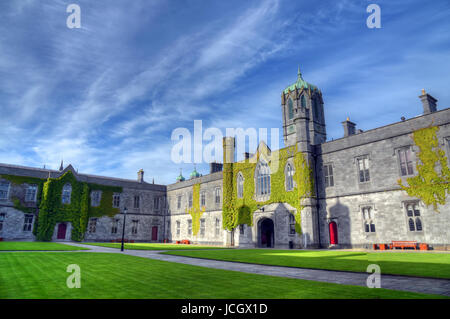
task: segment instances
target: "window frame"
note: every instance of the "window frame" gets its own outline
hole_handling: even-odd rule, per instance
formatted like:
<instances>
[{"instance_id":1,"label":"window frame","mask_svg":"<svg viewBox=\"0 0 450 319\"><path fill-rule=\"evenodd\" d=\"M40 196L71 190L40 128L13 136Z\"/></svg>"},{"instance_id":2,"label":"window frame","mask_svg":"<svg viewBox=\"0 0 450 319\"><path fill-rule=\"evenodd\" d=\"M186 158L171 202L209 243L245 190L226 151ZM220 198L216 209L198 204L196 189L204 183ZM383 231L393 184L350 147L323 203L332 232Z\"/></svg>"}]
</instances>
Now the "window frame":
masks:
<instances>
[{"instance_id":1,"label":"window frame","mask_svg":"<svg viewBox=\"0 0 450 319\"><path fill-rule=\"evenodd\" d=\"M9 198L10 191L11 187L11 182L10 182L6 180L4 181L0 181L0 187L1 185L1 184L6 185L6 184L8 185L6 189L6 192L2 190L0 190L0 194L4 193L6 194L5 197L0 197L0 200L8 200Z\"/></svg>"},{"instance_id":2,"label":"window frame","mask_svg":"<svg viewBox=\"0 0 450 319\"><path fill-rule=\"evenodd\" d=\"M181 235L181 222L182 221L178 220L176 222L176 235L179 236Z\"/></svg>"},{"instance_id":3,"label":"window frame","mask_svg":"<svg viewBox=\"0 0 450 319\"><path fill-rule=\"evenodd\" d=\"M35 202L37 201L38 185L34 184L29 184L27 187L25 194L25 202ZM29 193L30 195L30 190L33 190L33 197L30 199Z\"/></svg>"},{"instance_id":4,"label":"window frame","mask_svg":"<svg viewBox=\"0 0 450 319\"><path fill-rule=\"evenodd\" d=\"M203 219L200 219L200 237L204 237L206 233L206 222L205 218L201 218Z\"/></svg>"},{"instance_id":5,"label":"window frame","mask_svg":"<svg viewBox=\"0 0 450 319\"><path fill-rule=\"evenodd\" d=\"M118 233L119 223L119 219L113 219L112 222L111 230L111 234L116 234Z\"/></svg>"},{"instance_id":6,"label":"window frame","mask_svg":"<svg viewBox=\"0 0 450 319\"><path fill-rule=\"evenodd\" d=\"M295 172L292 164L288 162L286 165L285 172L285 189L288 193L289 192L294 190L294 176Z\"/></svg>"},{"instance_id":7,"label":"window frame","mask_svg":"<svg viewBox=\"0 0 450 319\"><path fill-rule=\"evenodd\" d=\"M187 228L187 232L188 236L191 236L192 234L192 219L188 219Z\"/></svg>"},{"instance_id":8,"label":"window frame","mask_svg":"<svg viewBox=\"0 0 450 319\"><path fill-rule=\"evenodd\" d=\"M202 191L201 193L200 191L200 207L205 207L206 205L206 191Z\"/></svg>"},{"instance_id":9,"label":"window frame","mask_svg":"<svg viewBox=\"0 0 450 319\"><path fill-rule=\"evenodd\" d=\"M369 155L361 155L363 156L359 156L356 158L356 162L358 177L358 182L361 184L367 183L371 182L370 165L370 159ZM363 166L363 170L361 170L360 160L361 161L362 161ZM361 177L361 173L363 173L364 180L362 182ZM367 168L366 166L367 163Z\"/></svg>"},{"instance_id":10,"label":"window frame","mask_svg":"<svg viewBox=\"0 0 450 319\"><path fill-rule=\"evenodd\" d=\"M182 195L177 195L177 208L178 210L181 209L182 199Z\"/></svg>"},{"instance_id":11,"label":"window frame","mask_svg":"<svg viewBox=\"0 0 450 319\"><path fill-rule=\"evenodd\" d=\"M220 193L221 192L221 188L219 187L215 187L214 194L215 198L215 202L216 206L221 204L221 197L222 197Z\"/></svg>"},{"instance_id":12,"label":"window frame","mask_svg":"<svg viewBox=\"0 0 450 319\"><path fill-rule=\"evenodd\" d=\"M90 218L89 220L88 227L88 231L90 234L94 234L96 233L96 229L98 218Z\"/></svg>"},{"instance_id":13,"label":"window frame","mask_svg":"<svg viewBox=\"0 0 450 319\"><path fill-rule=\"evenodd\" d=\"M296 231L295 229L295 225L296 223L294 214L291 212L290 211L288 219L289 227L289 236L295 236Z\"/></svg>"},{"instance_id":14,"label":"window frame","mask_svg":"<svg viewBox=\"0 0 450 319\"><path fill-rule=\"evenodd\" d=\"M402 147L398 149L397 148L396 154L397 152L397 158L399 169L399 173L401 177L406 177L413 176L415 173L414 166L414 162L412 158L413 151L412 150L410 146L405 146L407 147ZM405 173L404 175L403 170L402 166L405 165ZM403 151L404 162L403 164L402 157L401 155ZM409 155L409 162L408 159L408 153ZM410 171L411 168L411 173Z\"/></svg>"},{"instance_id":15,"label":"window frame","mask_svg":"<svg viewBox=\"0 0 450 319\"><path fill-rule=\"evenodd\" d=\"M131 233L132 235L136 235L138 234L139 220L135 219L133 220L132 221Z\"/></svg>"},{"instance_id":16,"label":"window frame","mask_svg":"<svg viewBox=\"0 0 450 319\"><path fill-rule=\"evenodd\" d=\"M270 168L267 162L263 160L260 160L257 165L255 170L255 179L256 183L255 188L257 198L258 197L270 197L271 193L271 175Z\"/></svg>"},{"instance_id":17,"label":"window frame","mask_svg":"<svg viewBox=\"0 0 450 319\"><path fill-rule=\"evenodd\" d=\"M373 206L369 205L365 205L361 207L361 211L363 222L363 227L364 233L368 235L371 234L375 234L376 232L376 226L375 222L374 213L375 210ZM367 211L367 216L366 214Z\"/></svg>"},{"instance_id":18,"label":"window frame","mask_svg":"<svg viewBox=\"0 0 450 319\"><path fill-rule=\"evenodd\" d=\"M113 196L113 208L118 208L120 207L121 197L120 193L114 193Z\"/></svg>"},{"instance_id":19,"label":"window frame","mask_svg":"<svg viewBox=\"0 0 450 319\"><path fill-rule=\"evenodd\" d=\"M6 218L6 213L2 213L4 212L0 213L0 232L2 232L4 227L4 225Z\"/></svg>"},{"instance_id":20,"label":"window frame","mask_svg":"<svg viewBox=\"0 0 450 319\"><path fill-rule=\"evenodd\" d=\"M243 198L244 194L244 178L241 172L238 172L237 177L236 183L237 187L237 197L239 198Z\"/></svg>"},{"instance_id":21,"label":"window frame","mask_svg":"<svg viewBox=\"0 0 450 319\"><path fill-rule=\"evenodd\" d=\"M215 237L218 237L220 234L220 220L221 219L217 218L215 220Z\"/></svg>"},{"instance_id":22,"label":"window frame","mask_svg":"<svg viewBox=\"0 0 450 319\"><path fill-rule=\"evenodd\" d=\"M24 216L23 231L26 232L31 232L33 227L34 215L32 214L25 214Z\"/></svg>"},{"instance_id":23,"label":"window frame","mask_svg":"<svg viewBox=\"0 0 450 319\"><path fill-rule=\"evenodd\" d=\"M134 195L133 208L136 209L140 209L140 195Z\"/></svg>"},{"instance_id":24,"label":"window frame","mask_svg":"<svg viewBox=\"0 0 450 319\"><path fill-rule=\"evenodd\" d=\"M99 190L93 190L90 195L91 201L91 207L99 207L101 203L102 192ZM98 195L98 199L97 197L94 197Z\"/></svg>"},{"instance_id":25,"label":"window frame","mask_svg":"<svg viewBox=\"0 0 450 319\"><path fill-rule=\"evenodd\" d=\"M334 170L333 165L332 163L328 163L323 165L324 182L325 188L334 187Z\"/></svg>"},{"instance_id":26,"label":"window frame","mask_svg":"<svg viewBox=\"0 0 450 319\"><path fill-rule=\"evenodd\" d=\"M413 233L419 234L423 234L424 233L424 229L423 216L421 212L420 206L420 202L418 201L410 201L404 203L405 214L406 218L406 224L408 232ZM419 231L417 225L420 225L420 229ZM412 207L412 210L409 210L409 207ZM411 229L411 226L413 226L414 229ZM408 213L411 212L411 215ZM412 224L411 223L412 220Z\"/></svg>"},{"instance_id":27,"label":"window frame","mask_svg":"<svg viewBox=\"0 0 450 319\"><path fill-rule=\"evenodd\" d=\"M63 187L62 189L61 196L61 201L63 205L70 205L71 203L71 196L73 189L72 185L70 183L66 183ZM69 191L70 189L70 193ZM68 191L68 195L67 193Z\"/></svg>"}]
</instances>

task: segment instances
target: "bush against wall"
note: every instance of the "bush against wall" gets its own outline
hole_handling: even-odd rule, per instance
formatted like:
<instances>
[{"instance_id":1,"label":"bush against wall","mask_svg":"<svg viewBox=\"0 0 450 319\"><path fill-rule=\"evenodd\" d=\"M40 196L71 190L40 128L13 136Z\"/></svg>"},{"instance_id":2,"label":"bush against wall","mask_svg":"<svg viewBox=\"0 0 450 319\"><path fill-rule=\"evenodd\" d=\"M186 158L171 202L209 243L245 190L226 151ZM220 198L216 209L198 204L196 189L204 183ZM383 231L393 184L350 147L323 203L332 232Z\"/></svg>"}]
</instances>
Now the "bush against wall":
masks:
<instances>
[{"instance_id":1,"label":"bush against wall","mask_svg":"<svg viewBox=\"0 0 450 319\"><path fill-rule=\"evenodd\" d=\"M193 187L193 197L192 208L191 208L187 211L192 217L192 231L194 236L197 236L200 229L200 219L203 214L206 211L205 207L200 207L200 184L194 184Z\"/></svg>"}]
</instances>

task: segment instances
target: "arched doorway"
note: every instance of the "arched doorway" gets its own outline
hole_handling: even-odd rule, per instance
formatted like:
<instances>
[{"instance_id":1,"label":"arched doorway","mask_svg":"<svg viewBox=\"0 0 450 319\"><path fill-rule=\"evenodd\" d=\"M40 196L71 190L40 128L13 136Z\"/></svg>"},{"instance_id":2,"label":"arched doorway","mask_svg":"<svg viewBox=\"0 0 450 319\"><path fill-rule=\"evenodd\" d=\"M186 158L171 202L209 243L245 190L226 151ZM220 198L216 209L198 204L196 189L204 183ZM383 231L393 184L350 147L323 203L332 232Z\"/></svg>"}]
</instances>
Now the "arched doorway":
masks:
<instances>
[{"instance_id":1,"label":"arched doorway","mask_svg":"<svg viewBox=\"0 0 450 319\"><path fill-rule=\"evenodd\" d=\"M268 218L265 218L259 222L259 246L263 248L273 248L274 246L274 224L272 219Z\"/></svg>"},{"instance_id":2,"label":"arched doorway","mask_svg":"<svg viewBox=\"0 0 450 319\"><path fill-rule=\"evenodd\" d=\"M62 240L66 239L66 235L67 225L66 223L60 223L59 225L58 223L57 235L57 239Z\"/></svg>"},{"instance_id":3,"label":"arched doorway","mask_svg":"<svg viewBox=\"0 0 450 319\"><path fill-rule=\"evenodd\" d=\"M338 243L338 237L337 226L336 222L333 221L329 223L329 231L330 241L330 245L337 245Z\"/></svg>"}]
</instances>

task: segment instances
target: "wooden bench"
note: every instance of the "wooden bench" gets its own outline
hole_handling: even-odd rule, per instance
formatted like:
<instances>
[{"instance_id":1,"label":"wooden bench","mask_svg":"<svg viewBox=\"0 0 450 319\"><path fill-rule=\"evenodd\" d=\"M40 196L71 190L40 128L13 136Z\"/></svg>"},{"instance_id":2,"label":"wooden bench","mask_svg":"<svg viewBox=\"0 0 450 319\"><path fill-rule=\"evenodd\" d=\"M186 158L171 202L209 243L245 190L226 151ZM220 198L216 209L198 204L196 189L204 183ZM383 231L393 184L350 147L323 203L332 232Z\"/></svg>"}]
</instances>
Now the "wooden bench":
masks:
<instances>
[{"instance_id":1,"label":"wooden bench","mask_svg":"<svg viewBox=\"0 0 450 319\"><path fill-rule=\"evenodd\" d=\"M417 247L417 242L415 241L392 241L391 248L392 249L394 249L401 246L402 250L405 248L414 248L416 251Z\"/></svg>"}]
</instances>

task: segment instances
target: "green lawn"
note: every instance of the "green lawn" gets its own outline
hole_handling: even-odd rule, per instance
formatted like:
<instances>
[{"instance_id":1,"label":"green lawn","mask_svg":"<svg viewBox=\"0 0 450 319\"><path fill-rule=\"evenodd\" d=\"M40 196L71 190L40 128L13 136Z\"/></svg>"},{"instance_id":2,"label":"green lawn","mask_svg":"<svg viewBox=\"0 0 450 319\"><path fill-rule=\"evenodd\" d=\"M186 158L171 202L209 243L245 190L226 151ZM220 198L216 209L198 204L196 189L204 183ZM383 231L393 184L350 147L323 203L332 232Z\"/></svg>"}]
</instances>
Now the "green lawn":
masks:
<instances>
[{"instance_id":1,"label":"green lawn","mask_svg":"<svg viewBox=\"0 0 450 319\"><path fill-rule=\"evenodd\" d=\"M345 251L314 251L292 250L242 249L233 249L235 250L212 251L191 251L167 252L166 254L178 255L202 258L223 260L272 265L335 270L342 270L360 272L366 272L368 264L379 264L382 273L389 274L443 278L450 278L450 254L444 253L394 253L390 252L382 253L372 253Z\"/></svg>"},{"instance_id":2,"label":"green lawn","mask_svg":"<svg viewBox=\"0 0 450 319\"><path fill-rule=\"evenodd\" d=\"M0 241L0 251L56 251L79 250L88 250L88 248L84 248L67 245L59 243L49 242L16 242Z\"/></svg>"},{"instance_id":3,"label":"green lawn","mask_svg":"<svg viewBox=\"0 0 450 319\"><path fill-rule=\"evenodd\" d=\"M175 244L153 243L125 243L124 246L125 249L134 250L193 250L216 249L227 249L227 247L213 246L188 245L180 244ZM86 243L84 242L81 244L112 248L116 248L121 249L121 243Z\"/></svg>"},{"instance_id":4,"label":"green lawn","mask_svg":"<svg viewBox=\"0 0 450 319\"><path fill-rule=\"evenodd\" d=\"M187 299L210 298L271 298L275 299L296 298L442 298L441 296L420 294L389 290L333 284L228 271L148 259L126 255L103 253L75 253L19 252L15 253L0 253L0 298L17 298L21 299L40 298L54 298L58 299L75 298L166 298ZM66 270L69 264L78 264L81 270L81 288L67 288L66 281L70 274Z\"/></svg>"}]
</instances>

